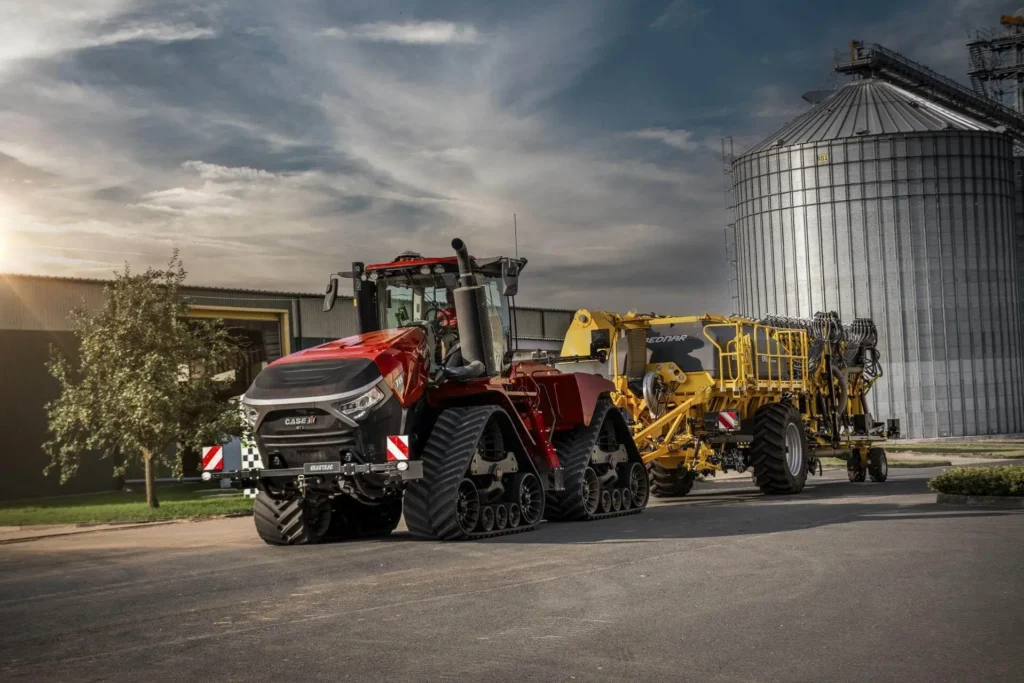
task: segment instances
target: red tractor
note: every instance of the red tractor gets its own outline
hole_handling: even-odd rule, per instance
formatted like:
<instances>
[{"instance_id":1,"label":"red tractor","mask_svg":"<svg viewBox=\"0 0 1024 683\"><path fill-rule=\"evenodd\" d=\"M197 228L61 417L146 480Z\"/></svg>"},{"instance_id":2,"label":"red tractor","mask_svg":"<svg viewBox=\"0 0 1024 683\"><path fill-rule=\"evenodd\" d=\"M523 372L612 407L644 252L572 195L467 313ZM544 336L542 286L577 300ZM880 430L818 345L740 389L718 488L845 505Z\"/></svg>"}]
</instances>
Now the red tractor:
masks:
<instances>
[{"instance_id":1,"label":"red tractor","mask_svg":"<svg viewBox=\"0 0 1024 683\"><path fill-rule=\"evenodd\" d=\"M325 311L334 307L341 278L352 278L360 334L286 356L264 368L242 400L265 468L218 474L242 486L256 487L255 524L261 539L272 544L303 544L324 540L388 534L396 528L403 510L409 531L417 536L449 540L484 537L532 530L543 520L584 520L641 512L648 500L648 476L623 416L610 402L613 383L594 375L561 373L542 363L513 361L515 313L509 306L526 260L509 258L473 259L460 239L454 239L455 257L430 259L406 252L392 262L367 266L356 262L351 272L333 274L325 299Z\"/></svg>"}]
</instances>

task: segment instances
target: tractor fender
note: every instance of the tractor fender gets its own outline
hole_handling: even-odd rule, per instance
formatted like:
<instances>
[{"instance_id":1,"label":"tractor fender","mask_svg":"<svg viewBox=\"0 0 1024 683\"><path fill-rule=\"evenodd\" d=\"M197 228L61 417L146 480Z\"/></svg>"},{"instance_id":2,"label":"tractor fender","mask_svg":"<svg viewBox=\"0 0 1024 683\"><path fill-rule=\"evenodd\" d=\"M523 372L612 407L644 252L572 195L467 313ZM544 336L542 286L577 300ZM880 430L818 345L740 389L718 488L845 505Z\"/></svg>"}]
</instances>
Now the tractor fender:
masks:
<instances>
[{"instance_id":1,"label":"tractor fender","mask_svg":"<svg viewBox=\"0 0 1024 683\"><path fill-rule=\"evenodd\" d=\"M547 390L548 395L552 397L552 408L557 407L556 419L557 423L590 426L600 399L614 391L615 385L611 381L597 375L582 373L558 373L542 374L538 373L533 375L533 379Z\"/></svg>"}]
</instances>

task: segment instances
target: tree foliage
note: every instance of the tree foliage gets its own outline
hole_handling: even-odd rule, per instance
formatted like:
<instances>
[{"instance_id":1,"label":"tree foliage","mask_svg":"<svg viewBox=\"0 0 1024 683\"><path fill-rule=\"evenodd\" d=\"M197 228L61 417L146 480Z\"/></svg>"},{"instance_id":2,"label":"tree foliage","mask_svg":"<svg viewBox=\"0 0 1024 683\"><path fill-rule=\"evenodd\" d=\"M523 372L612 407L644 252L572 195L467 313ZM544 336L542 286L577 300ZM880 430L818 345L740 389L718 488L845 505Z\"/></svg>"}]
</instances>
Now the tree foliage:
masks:
<instances>
[{"instance_id":1,"label":"tree foliage","mask_svg":"<svg viewBox=\"0 0 1024 683\"><path fill-rule=\"evenodd\" d=\"M143 274L133 274L127 265L105 289L105 304L97 311L76 310L72 315L73 328L80 344L80 359L77 366L53 347L48 368L60 385L60 395L46 406L52 438L44 445L51 458L47 473L57 470L63 483L75 475L81 457L91 454L106 458L115 453L114 474L121 477L129 465L142 461L147 467L147 489L152 486L151 464L171 462L175 472L180 474L180 459L171 455L175 447L196 448L222 442L227 436L240 434L243 426L237 407L216 397L223 385L214 374L238 366L239 346L220 321L189 318L190 305L180 292L187 275L176 251L164 270L148 268Z\"/></svg>"}]
</instances>

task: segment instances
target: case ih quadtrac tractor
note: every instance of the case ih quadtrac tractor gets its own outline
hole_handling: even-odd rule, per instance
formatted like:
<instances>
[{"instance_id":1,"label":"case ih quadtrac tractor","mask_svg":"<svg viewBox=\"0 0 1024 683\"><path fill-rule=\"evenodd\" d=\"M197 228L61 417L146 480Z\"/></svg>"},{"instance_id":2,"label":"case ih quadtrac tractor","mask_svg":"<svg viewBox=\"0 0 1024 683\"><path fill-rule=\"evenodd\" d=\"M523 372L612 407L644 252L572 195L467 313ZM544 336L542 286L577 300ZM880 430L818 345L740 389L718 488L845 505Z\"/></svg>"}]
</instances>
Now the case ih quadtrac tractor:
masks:
<instances>
[{"instance_id":1,"label":"case ih quadtrac tractor","mask_svg":"<svg viewBox=\"0 0 1024 683\"><path fill-rule=\"evenodd\" d=\"M594 375L562 373L545 364L512 361L515 316L509 305L526 259L473 259L460 239L454 239L454 258L424 258L408 252L389 263L366 266L356 262L351 272L332 275L325 300L325 311L333 308L342 278L352 278L360 334L286 356L264 369L242 399L265 469L220 473L241 486L256 487L255 524L260 537L270 544L303 544L329 539L388 534L396 528L404 508L407 527L416 536L444 539L484 537L530 530L542 520L583 520L639 512L648 501L648 476L622 413L611 405L612 382Z\"/></svg>"}]
</instances>

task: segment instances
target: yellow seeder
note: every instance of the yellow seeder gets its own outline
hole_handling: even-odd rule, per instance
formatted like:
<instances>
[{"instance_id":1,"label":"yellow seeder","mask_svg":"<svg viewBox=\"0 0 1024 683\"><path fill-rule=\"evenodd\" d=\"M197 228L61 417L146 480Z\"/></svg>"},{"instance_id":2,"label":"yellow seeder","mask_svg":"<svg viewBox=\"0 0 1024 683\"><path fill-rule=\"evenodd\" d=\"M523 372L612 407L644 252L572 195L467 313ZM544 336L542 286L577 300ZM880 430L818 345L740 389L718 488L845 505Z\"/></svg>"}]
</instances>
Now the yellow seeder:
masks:
<instances>
[{"instance_id":1,"label":"yellow seeder","mask_svg":"<svg viewBox=\"0 0 1024 683\"><path fill-rule=\"evenodd\" d=\"M615 382L614 404L629 416L635 440L651 470L653 494L676 497L688 493L697 475L752 468L755 481L764 493L797 493L803 488L808 472L820 471L819 457L832 456L847 460L850 481L886 480L888 463L878 443L898 434L898 421L874 422L864 399L881 374L875 327L869 319L859 319L845 327L835 314L819 313L811 320L774 317L759 321L735 316L672 316L580 310L576 313L564 341L559 369L594 372Z\"/></svg>"}]
</instances>

